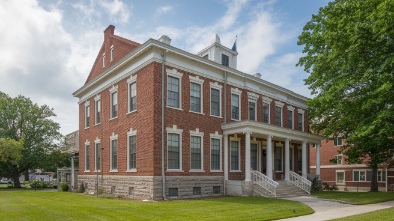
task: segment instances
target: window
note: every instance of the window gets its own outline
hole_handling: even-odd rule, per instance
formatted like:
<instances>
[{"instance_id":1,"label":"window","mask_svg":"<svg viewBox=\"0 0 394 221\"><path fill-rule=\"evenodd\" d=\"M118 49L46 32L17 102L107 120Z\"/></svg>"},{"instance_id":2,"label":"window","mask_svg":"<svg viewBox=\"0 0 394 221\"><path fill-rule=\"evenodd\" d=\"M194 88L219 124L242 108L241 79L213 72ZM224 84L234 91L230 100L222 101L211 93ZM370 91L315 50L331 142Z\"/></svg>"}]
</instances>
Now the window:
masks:
<instances>
[{"instance_id":1,"label":"window","mask_svg":"<svg viewBox=\"0 0 394 221\"><path fill-rule=\"evenodd\" d=\"M90 107L89 105L85 107L85 128L89 128L90 124Z\"/></svg>"},{"instance_id":2,"label":"window","mask_svg":"<svg viewBox=\"0 0 394 221\"><path fill-rule=\"evenodd\" d=\"M342 146L342 137L338 137L334 139L334 146Z\"/></svg>"},{"instance_id":3,"label":"window","mask_svg":"<svg viewBox=\"0 0 394 221\"><path fill-rule=\"evenodd\" d=\"M196 83L190 83L190 111L201 113L201 93L201 85Z\"/></svg>"},{"instance_id":4,"label":"window","mask_svg":"<svg viewBox=\"0 0 394 221\"><path fill-rule=\"evenodd\" d=\"M290 150L289 154L290 160L290 171L294 171L294 148L290 148L289 150Z\"/></svg>"},{"instance_id":5,"label":"window","mask_svg":"<svg viewBox=\"0 0 394 221\"><path fill-rule=\"evenodd\" d=\"M128 170L136 169L136 135L129 135L128 138Z\"/></svg>"},{"instance_id":6,"label":"window","mask_svg":"<svg viewBox=\"0 0 394 221\"><path fill-rule=\"evenodd\" d=\"M114 118L116 118L118 115L118 96L117 92L118 86L114 86L109 90L110 92L110 113L111 119Z\"/></svg>"},{"instance_id":7,"label":"window","mask_svg":"<svg viewBox=\"0 0 394 221\"><path fill-rule=\"evenodd\" d=\"M358 171L354 170L353 173L353 181L366 181L366 171Z\"/></svg>"},{"instance_id":8,"label":"window","mask_svg":"<svg viewBox=\"0 0 394 221\"><path fill-rule=\"evenodd\" d=\"M99 97L97 100L95 98L95 124L100 124L101 120L101 102Z\"/></svg>"},{"instance_id":9,"label":"window","mask_svg":"<svg viewBox=\"0 0 394 221\"><path fill-rule=\"evenodd\" d=\"M265 123L269 123L269 104L267 103L263 103L263 122Z\"/></svg>"},{"instance_id":10,"label":"window","mask_svg":"<svg viewBox=\"0 0 394 221\"><path fill-rule=\"evenodd\" d=\"M213 194L220 194L221 192L221 187L219 186L213 186Z\"/></svg>"},{"instance_id":11,"label":"window","mask_svg":"<svg viewBox=\"0 0 394 221\"><path fill-rule=\"evenodd\" d=\"M256 108L256 103L254 102L250 102L249 100L249 120L256 120L256 110L255 106Z\"/></svg>"},{"instance_id":12,"label":"window","mask_svg":"<svg viewBox=\"0 0 394 221\"><path fill-rule=\"evenodd\" d=\"M287 124L288 128L292 129L293 127L293 111L289 110L288 111L288 126Z\"/></svg>"},{"instance_id":13,"label":"window","mask_svg":"<svg viewBox=\"0 0 394 221\"><path fill-rule=\"evenodd\" d=\"M113 45L111 45L110 50L110 61L112 62L114 59L113 49Z\"/></svg>"},{"instance_id":14,"label":"window","mask_svg":"<svg viewBox=\"0 0 394 221\"><path fill-rule=\"evenodd\" d=\"M171 107L180 108L180 85L179 78L171 77L173 76L168 76L167 90L167 94L168 98L167 101L167 105Z\"/></svg>"},{"instance_id":15,"label":"window","mask_svg":"<svg viewBox=\"0 0 394 221\"><path fill-rule=\"evenodd\" d=\"M275 157L276 171L283 171L282 164L283 166L282 153L282 147L275 147Z\"/></svg>"},{"instance_id":16,"label":"window","mask_svg":"<svg viewBox=\"0 0 394 221\"><path fill-rule=\"evenodd\" d=\"M275 122L277 126L282 126L282 108L277 106L275 108Z\"/></svg>"},{"instance_id":17,"label":"window","mask_svg":"<svg viewBox=\"0 0 394 221\"><path fill-rule=\"evenodd\" d=\"M175 134L169 133L168 136L168 169L180 169L180 141L179 134Z\"/></svg>"},{"instance_id":18,"label":"window","mask_svg":"<svg viewBox=\"0 0 394 221\"><path fill-rule=\"evenodd\" d=\"M239 95L235 94L231 94L231 118L235 120L239 120L240 118L239 114L240 110L239 108L240 104L239 104L240 102Z\"/></svg>"},{"instance_id":19,"label":"window","mask_svg":"<svg viewBox=\"0 0 394 221\"><path fill-rule=\"evenodd\" d=\"M220 103L221 105L220 98L221 91L218 89L211 88L211 103L210 101L211 109L211 114L212 116L216 116L220 117L221 116Z\"/></svg>"},{"instance_id":20,"label":"window","mask_svg":"<svg viewBox=\"0 0 394 221\"><path fill-rule=\"evenodd\" d=\"M336 171L336 183L339 184L344 184L345 182L345 175L344 171Z\"/></svg>"},{"instance_id":21,"label":"window","mask_svg":"<svg viewBox=\"0 0 394 221\"><path fill-rule=\"evenodd\" d=\"M239 141L231 141L231 159L230 157L231 163L231 170L235 171L239 171L240 169L240 158Z\"/></svg>"},{"instance_id":22,"label":"window","mask_svg":"<svg viewBox=\"0 0 394 221\"><path fill-rule=\"evenodd\" d=\"M89 172L90 168L90 161L89 163L90 155L90 145L85 143L85 171L88 172Z\"/></svg>"},{"instance_id":23,"label":"window","mask_svg":"<svg viewBox=\"0 0 394 221\"><path fill-rule=\"evenodd\" d=\"M302 149L298 149L297 152L297 156L298 160L297 165L298 163L298 171L301 172L302 170Z\"/></svg>"},{"instance_id":24,"label":"window","mask_svg":"<svg viewBox=\"0 0 394 221\"><path fill-rule=\"evenodd\" d=\"M178 188L169 188L169 193L168 191L169 195L170 196L178 196Z\"/></svg>"},{"instance_id":25,"label":"window","mask_svg":"<svg viewBox=\"0 0 394 221\"><path fill-rule=\"evenodd\" d=\"M377 178L378 182L385 182L386 180L386 171L380 170L378 170L377 174Z\"/></svg>"},{"instance_id":26,"label":"window","mask_svg":"<svg viewBox=\"0 0 394 221\"><path fill-rule=\"evenodd\" d=\"M257 146L258 147L257 143L251 143L250 149L251 153L250 151L251 162L250 160L251 164L251 169L253 170L257 170L258 168L258 150Z\"/></svg>"},{"instance_id":27,"label":"window","mask_svg":"<svg viewBox=\"0 0 394 221\"><path fill-rule=\"evenodd\" d=\"M111 167L111 171L116 172L117 172L118 155L118 144L117 135L112 137L111 138Z\"/></svg>"},{"instance_id":28,"label":"window","mask_svg":"<svg viewBox=\"0 0 394 221\"><path fill-rule=\"evenodd\" d=\"M202 137L196 136L191 136L190 139L190 149L191 161L190 169L193 170L201 170L202 168L202 150L201 143L202 145L201 138Z\"/></svg>"},{"instance_id":29,"label":"window","mask_svg":"<svg viewBox=\"0 0 394 221\"><path fill-rule=\"evenodd\" d=\"M222 54L222 65L229 66L229 56Z\"/></svg>"},{"instance_id":30,"label":"window","mask_svg":"<svg viewBox=\"0 0 394 221\"><path fill-rule=\"evenodd\" d=\"M201 187L193 187L193 195L201 195Z\"/></svg>"},{"instance_id":31,"label":"window","mask_svg":"<svg viewBox=\"0 0 394 221\"><path fill-rule=\"evenodd\" d=\"M207 54L203 56L203 58L208 59L208 57L209 59L208 54Z\"/></svg>"},{"instance_id":32,"label":"window","mask_svg":"<svg viewBox=\"0 0 394 221\"><path fill-rule=\"evenodd\" d=\"M221 170L221 159L220 155L221 151L220 144L220 139L215 138L211 138L211 170Z\"/></svg>"},{"instance_id":33,"label":"window","mask_svg":"<svg viewBox=\"0 0 394 221\"><path fill-rule=\"evenodd\" d=\"M105 65L105 54L104 52L102 59L102 66L104 69Z\"/></svg>"},{"instance_id":34,"label":"window","mask_svg":"<svg viewBox=\"0 0 394 221\"><path fill-rule=\"evenodd\" d=\"M343 164L343 156L342 155L338 155L336 156L337 160L337 164L339 165Z\"/></svg>"},{"instance_id":35,"label":"window","mask_svg":"<svg viewBox=\"0 0 394 221\"><path fill-rule=\"evenodd\" d=\"M95 140L95 171L99 171L100 169L100 158L101 160L100 155L100 143L97 143Z\"/></svg>"},{"instance_id":36,"label":"window","mask_svg":"<svg viewBox=\"0 0 394 221\"><path fill-rule=\"evenodd\" d=\"M298 109L298 130L300 131L304 131L304 110L300 109Z\"/></svg>"},{"instance_id":37,"label":"window","mask_svg":"<svg viewBox=\"0 0 394 221\"><path fill-rule=\"evenodd\" d=\"M137 93L136 86L136 82L134 82L129 84L129 112L135 111L136 109L136 97Z\"/></svg>"}]
</instances>

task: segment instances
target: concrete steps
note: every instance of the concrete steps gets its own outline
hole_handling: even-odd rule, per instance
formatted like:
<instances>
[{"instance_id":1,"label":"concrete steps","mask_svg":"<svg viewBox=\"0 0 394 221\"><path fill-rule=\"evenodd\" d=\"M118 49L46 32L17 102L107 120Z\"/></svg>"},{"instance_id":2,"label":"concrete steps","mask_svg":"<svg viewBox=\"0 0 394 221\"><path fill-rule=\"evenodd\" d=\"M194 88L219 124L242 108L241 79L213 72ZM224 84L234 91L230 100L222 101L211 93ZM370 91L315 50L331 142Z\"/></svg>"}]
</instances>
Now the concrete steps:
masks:
<instances>
[{"instance_id":1,"label":"concrete steps","mask_svg":"<svg viewBox=\"0 0 394 221\"><path fill-rule=\"evenodd\" d=\"M280 181L275 181L279 183L279 185L276 189L276 198L286 198L300 196L307 196L311 195L307 193L290 182L282 180ZM270 193L266 190L260 186L256 184L253 184L253 189L254 195L268 197L274 197L274 195Z\"/></svg>"}]
</instances>

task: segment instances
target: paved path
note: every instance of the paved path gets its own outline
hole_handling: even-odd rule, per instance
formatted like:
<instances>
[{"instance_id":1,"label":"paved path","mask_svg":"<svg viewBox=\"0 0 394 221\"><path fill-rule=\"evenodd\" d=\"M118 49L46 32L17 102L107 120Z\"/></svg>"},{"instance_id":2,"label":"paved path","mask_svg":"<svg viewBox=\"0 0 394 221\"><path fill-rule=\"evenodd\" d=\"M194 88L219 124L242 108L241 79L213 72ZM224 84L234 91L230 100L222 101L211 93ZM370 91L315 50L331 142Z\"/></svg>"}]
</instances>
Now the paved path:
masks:
<instances>
[{"instance_id":1,"label":"paved path","mask_svg":"<svg viewBox=\"0 0 394 221\"><path fill-rule=\"evenodd\" d=\"M303 203L307 205L313 209L316 212L310 215L309 215L292 218L284 219L281 220L287 220L318 221L329 220L337 218L345 217L360 214L378 210L387 208L394 207L394 201L391 201L374 204L364 205L353 205L325 199L318 198L310 196L300 196L302 197L285 198L288 200L298 201Z\"/></svg>"}]
</instances>

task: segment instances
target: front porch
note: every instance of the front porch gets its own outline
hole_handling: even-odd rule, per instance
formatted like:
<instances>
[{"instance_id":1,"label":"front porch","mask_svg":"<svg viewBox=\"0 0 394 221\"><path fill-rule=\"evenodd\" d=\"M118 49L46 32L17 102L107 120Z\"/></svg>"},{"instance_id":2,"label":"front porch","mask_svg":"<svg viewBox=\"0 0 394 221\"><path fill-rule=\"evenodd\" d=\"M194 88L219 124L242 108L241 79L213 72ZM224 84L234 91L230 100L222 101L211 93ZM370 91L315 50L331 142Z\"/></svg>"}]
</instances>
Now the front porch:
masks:
<instances>
[{"instance_id":1,"label":"front porch","mask_svg":"<svg viewBox=\"0 0 394 221\"><path fill-rule=\"evenodd\" d=\"M252 172L259 172L264 178L264 182L273 183L274 187L278 181L284 180L289 182L297 177L297 182L303 181L307 182L307 175L309 171L309 151L308 143L316 144L317 151L316 158L316 175L320 176L320 141L324 138L318 135L264 123L246 120L222 124L224 139L224 169L225 191L225 195L253 195L253 185L257 183Z\"/></svg>"}]
</instances>

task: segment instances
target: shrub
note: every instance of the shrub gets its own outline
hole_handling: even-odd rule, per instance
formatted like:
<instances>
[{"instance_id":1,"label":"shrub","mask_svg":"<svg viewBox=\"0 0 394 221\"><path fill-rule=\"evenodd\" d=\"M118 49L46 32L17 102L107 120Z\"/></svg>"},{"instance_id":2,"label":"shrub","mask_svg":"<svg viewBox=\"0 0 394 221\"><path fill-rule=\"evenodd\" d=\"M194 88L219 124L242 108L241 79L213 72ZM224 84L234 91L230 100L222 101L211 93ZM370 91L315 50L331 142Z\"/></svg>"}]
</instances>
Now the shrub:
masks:
<instances>
[{"instance_id":1,"label":"shrub","mask_svg":"<svg viewBox=\"0 0 394 221\"><path fill-rule=\"evenodd\" d=\"M69 185L66 183L61 183L60 186L63 192L64 191L68 191L69 189Z\"/></svg>"},{"instance_id":2,"label":"shrub","mask_svg":"<svg viewBox=\"0 0 394 221\"><path fill-rule=\"evenodd\" d=\"M78 189L78 193L84 193L85 191L84 183L82 182L79 187Z\"/></svg>"}]
</instances>

